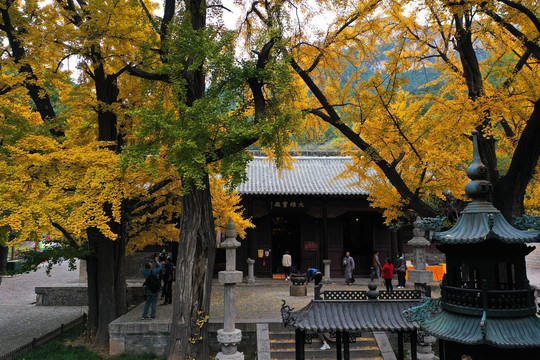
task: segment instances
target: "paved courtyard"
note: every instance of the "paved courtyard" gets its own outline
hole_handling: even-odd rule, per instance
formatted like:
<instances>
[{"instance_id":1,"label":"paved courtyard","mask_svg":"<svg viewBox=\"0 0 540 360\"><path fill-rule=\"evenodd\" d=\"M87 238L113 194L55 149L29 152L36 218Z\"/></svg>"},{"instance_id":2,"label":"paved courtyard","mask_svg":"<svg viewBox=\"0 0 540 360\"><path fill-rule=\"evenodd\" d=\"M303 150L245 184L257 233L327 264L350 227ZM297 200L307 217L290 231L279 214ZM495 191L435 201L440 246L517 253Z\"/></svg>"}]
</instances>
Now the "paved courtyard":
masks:
<instances>
[{"instance_id":1,"label":"paved courtyard","mask_svg":"<svg viewBox=\"0 0 540 360\"><path fill-rule=\"evenodd\" d=\"M57 307L35 306L35 296L34 287L39 286L61 286L78 284L78 271L68 271L66 262L61 266L55 266L49 278L45 273L45 269L41 268L37 272L10 277L4 277L0 286L0 355L4 354L31 341L33 337L38 337L76 318L86 311L86 307ZM313 298L313 284L308 285L308 297L289 297L289 283L284 280L274 280L264 279L253 285L238 284L237 289L237 321L259 319L280 319L280 313L281 299L286 300L287 304L296 309L300 309ZM210 315L211 319L217 320L223 318L223 285L216 281L213 288ZM342 279L335 279L333 284L324 286L323 290L367 290L368 278L359 278L356 284L349 286L345 285ZM540 288L540 269L528 268L528 277L533 285ZM158 307L158 318L170 316L172 305ZM438 283L433 283L434 296L438 296ZM139 317L139 309L135 309L132 316ZM408 288L412 288L412 284L408 284Z\"/></svg>"},{"instance_id":2,"label":"paved courtyard","mask_svg":"<svg viewBox=\"0 0 540 360\"><path fill-rule=\"evenodd\" d=\"M77 318L87 311L85 307L57 307L35 306L36 297L34 289L37 286L65 286L71 284L78 284L78 271L68 271L67 262L60 266L54 266L50 277L46 275L44 266L35 272L11 277L3 277L0 286L0 356L30 342L34 338L45 334Z\"/></svg>"}]
</instances>

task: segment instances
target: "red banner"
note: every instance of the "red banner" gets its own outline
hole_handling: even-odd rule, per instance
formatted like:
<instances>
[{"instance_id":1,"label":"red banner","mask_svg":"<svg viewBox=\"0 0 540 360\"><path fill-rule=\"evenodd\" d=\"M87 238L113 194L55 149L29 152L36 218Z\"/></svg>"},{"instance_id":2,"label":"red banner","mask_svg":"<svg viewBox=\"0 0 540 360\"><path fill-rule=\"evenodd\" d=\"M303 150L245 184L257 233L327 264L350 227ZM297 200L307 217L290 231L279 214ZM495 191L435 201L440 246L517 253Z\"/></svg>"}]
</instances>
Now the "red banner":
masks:
<instances>
[{"instance_id":1,"label":"red banner","mask_svg":"<svg viewBox=\"0 0 540 360\"><path fill-rule=\"evenodd\" d=\"M319 250L319 243L315 241L304 241L304 251L315 252Z\"/></svg>"}]
</instances>

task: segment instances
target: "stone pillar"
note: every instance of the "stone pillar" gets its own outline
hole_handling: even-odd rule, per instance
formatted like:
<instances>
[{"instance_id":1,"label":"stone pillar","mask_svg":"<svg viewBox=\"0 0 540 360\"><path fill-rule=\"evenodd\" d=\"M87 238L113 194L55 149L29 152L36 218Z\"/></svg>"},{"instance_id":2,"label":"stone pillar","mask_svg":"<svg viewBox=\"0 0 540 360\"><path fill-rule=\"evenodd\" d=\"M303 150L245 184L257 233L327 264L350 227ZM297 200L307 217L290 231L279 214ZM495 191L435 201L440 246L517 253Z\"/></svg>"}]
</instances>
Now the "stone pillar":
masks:
<instances>
[{"instance_id":1,"label":"stone pillar","mask_svg":"<svg viewBox=\"0 0 540 360\"><path fill-rule=\"evenodd\" d=\"M332 282L330 275L330 268L331 260L329 259L325 259L327 260L323 260L324 268L324 277L322 282L325 284L331 284Z\"/></svg>"},{"instance_id":2,"label":"stone pillar","mask_svg":"<svg viewBox=\"0 0 540 360\"><path fill-rule=\"evenodd\" d=\"M255 284L254 270L254 266L255 260L250 258L247 259L248 269L248 276L244 278L245 283L250 284Z\"/></svg>"},{"instance_id":3,"label":"stone pillar","mask_svg":"<svg viewBox=\"0 0 540 360\"><path fill-rule=\"evenodd\" d=\"M80 259L79 264L79 283L87 283L87 267L86 260Z\"/></svg>"},{"instance_id":4,"label":"stone pillar","mask_svg":"<svg viewBox=\"0 0 540 360\"><path fill-rule=\"evenodd\" d=\"M240 343L242 336L241 330L235 328L235 314L236 292L236 283L242 282L242 271L236 271L236 249L241 245L236 239L235 223L230 218L226 228L226 240L221 243L221 248L226 249L226 270L218 273L219 282L224 284L224 328L218 330L217 338L218 342L222 344L222 351L216 355L216 360L244 360L244 354L237 351L237 345Z\"/></svg>"},{"instance_id":5,"label":"stone pillar","mask_svg":"<svg viewBox=\"0 0 540 360\"><path fill-rule=\"evenodd\" d=\"M413 237L407 244L413 247L413 262L414 270L408 270L408 281L415 283L415 290L420 290L424 289L426 284L433 281L432 271L426 270L426 263L425 248L430 245L430 242L424 237L425 231L419 229L418 224L421 218L417 217L417 220L414 222Z\"/></svg>"}]
</instances>

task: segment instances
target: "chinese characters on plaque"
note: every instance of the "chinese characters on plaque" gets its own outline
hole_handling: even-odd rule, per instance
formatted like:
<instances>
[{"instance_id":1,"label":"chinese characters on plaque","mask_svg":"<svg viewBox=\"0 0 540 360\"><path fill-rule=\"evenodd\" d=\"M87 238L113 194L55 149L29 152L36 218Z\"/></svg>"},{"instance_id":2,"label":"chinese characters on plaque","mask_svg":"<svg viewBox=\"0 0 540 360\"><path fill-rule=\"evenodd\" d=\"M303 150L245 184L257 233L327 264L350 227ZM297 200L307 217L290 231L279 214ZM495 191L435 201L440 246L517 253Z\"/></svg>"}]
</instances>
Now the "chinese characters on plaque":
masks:
<instances>
[{"instance_id":1,"label":"chinese characters on plaque","mask_svg":"<svg viewBox=\"0 0 540 360\"><path fill-rule=\"evenodd\" d=\"M272 200L271 205L273 208L304 208L304 203L300 201L301 202L293 201L273 201Z\"/></svg>"}]
</instances>

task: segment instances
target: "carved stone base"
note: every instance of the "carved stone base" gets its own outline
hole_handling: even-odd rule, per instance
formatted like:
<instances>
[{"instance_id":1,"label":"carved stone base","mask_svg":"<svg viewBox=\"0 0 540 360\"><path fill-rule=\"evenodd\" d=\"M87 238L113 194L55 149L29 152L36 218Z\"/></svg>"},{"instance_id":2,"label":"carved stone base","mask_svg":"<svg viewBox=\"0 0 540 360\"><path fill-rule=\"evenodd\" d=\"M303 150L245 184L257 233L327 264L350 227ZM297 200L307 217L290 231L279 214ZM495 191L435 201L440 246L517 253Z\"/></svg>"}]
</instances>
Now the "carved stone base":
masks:
<instances>
[{"instance_id":1,"label":"carved stone base","mask_svg":"<svg viewBox=\"0 0 540 360\"><path fill-rule=\"evenodd\" d=\"M429 270L421 270L411 269L409 270L408 271L408 282L419 283L432 283L433 281L433 272Z\"/></svg>"},{"instance_id":2,"label":"carved stone base","mask_svg":"<svg viewBox=\"0 0 540 360\"><path fill-rule=\"evenodd\" d=\"M240 271L231 270L227 270L225 271L220 271L218 274L218 279L220 283L229 284L241 283L242 281L243 273Z\"/></svg>"},{"instance_id":3,"label":"carved stone base","mask_svg":"<svg viewBox=\"0 0 540 360\"><path fill-rule=\"evenodd\" d=\"M233 354L225 354L221 352L219 352L216 356L215 360L244 360L244 354L240 352L237 352Z\"/></svg>"},{"instance_id":4,"label":"carved stone base","mask_svg":"<svg viewBox=\"0 0 540 360\"><path fill-rule=\"evenodd\" d=\"M305 285L291 285L290 288L290 296L306 296L307 294L307 289Z\"/></svg>"},{"instance_id":5,"label":"carved stone base","mask_svg":"<svg viewBox=\"0 0 540 360\"><path fill-rule=\"evenodd\" d=\"M230 344L233 345L239 344L242 338L242 334L241 330L237 329L231 332L227 332L223 329L219 329L217 333L217 339L219 343L226 345Z\"/></svg>"}]
</instances>

